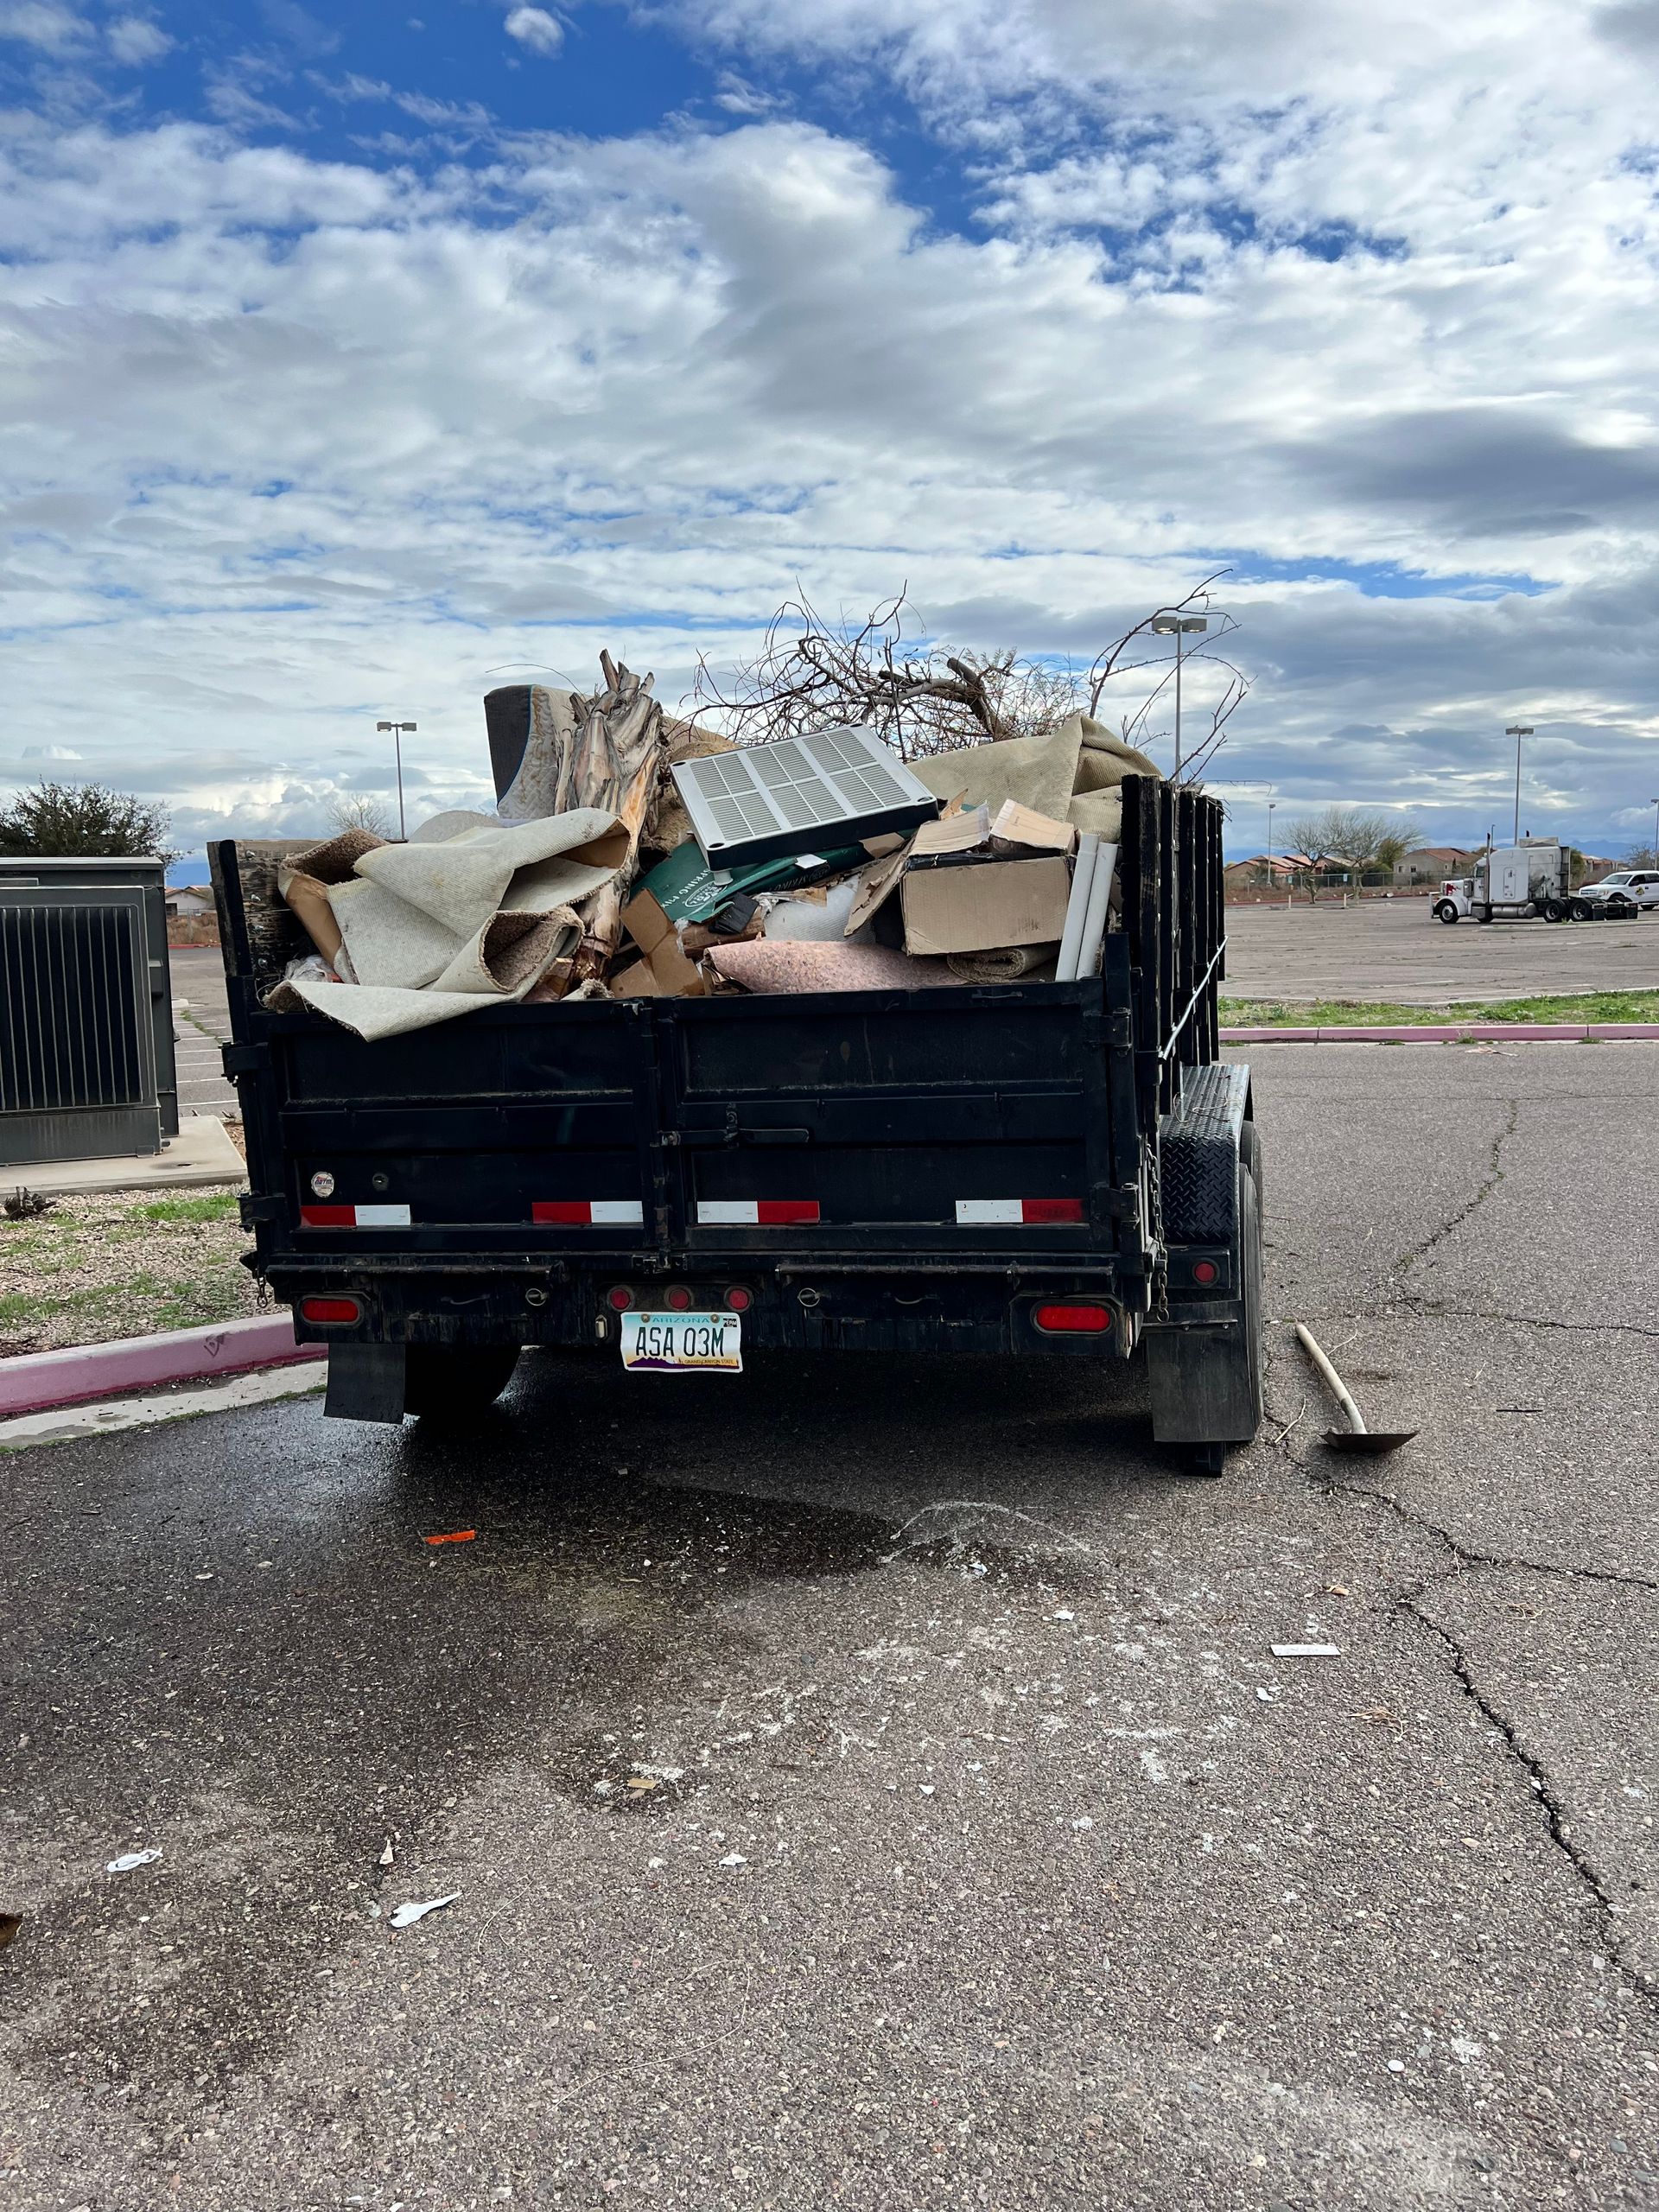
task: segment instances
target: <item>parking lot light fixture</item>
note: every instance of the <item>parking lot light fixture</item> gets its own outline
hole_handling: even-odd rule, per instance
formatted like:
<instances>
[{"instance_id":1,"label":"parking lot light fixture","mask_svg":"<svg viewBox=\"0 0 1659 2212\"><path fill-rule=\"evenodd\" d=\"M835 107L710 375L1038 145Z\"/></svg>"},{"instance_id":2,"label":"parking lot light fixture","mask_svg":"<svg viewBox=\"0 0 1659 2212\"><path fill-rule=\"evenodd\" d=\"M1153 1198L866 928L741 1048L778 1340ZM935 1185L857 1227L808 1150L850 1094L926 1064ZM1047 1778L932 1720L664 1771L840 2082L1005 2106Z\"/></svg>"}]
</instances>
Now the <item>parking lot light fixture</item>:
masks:
<instances>
[{"instance_id":1,"label":"parking lot light fixture","mask_svg":"<svg viewBox=\"0 0 1659 2212\"><path fill-rule=\"evenodd\" d=\"M1150 626L1153 633L1160 636L1174 635L1176 641L1175 741L1175 772L1179 774L1183 759L1181 732L1183 644L1185 634L1205 632L1208 626L1208 617L1183 615L1173 610L1166 610L1154 616Z\"/></svg>"},{"instance_id":2,"label":"parking lot light fixture","mask_svg":"<svg viewBox=\"0 0 1659 2212\"><path fill-rule=\"evenodd\" d=\"M1513 843L1518 846L1520 842L1519 818L1521 784L1522 741L1525 736L1535 734L1534 726L1512 725L1506 728L1506 734L1515 736L1516 742L1516 753Z\"/></svg>"},{"instance_id":3,"label":"parking lot light fixture","mask_svg":"<svg viewBox=\"0 0 1659 2212\"><path fill-rule=\"evenodd\" d=\"M379 721L377 724L377 732L394 734L400 840L406 840L404 792L401 771L401 734L416 733L418 725L413 721Z\"/></svg>"}]
</instances>

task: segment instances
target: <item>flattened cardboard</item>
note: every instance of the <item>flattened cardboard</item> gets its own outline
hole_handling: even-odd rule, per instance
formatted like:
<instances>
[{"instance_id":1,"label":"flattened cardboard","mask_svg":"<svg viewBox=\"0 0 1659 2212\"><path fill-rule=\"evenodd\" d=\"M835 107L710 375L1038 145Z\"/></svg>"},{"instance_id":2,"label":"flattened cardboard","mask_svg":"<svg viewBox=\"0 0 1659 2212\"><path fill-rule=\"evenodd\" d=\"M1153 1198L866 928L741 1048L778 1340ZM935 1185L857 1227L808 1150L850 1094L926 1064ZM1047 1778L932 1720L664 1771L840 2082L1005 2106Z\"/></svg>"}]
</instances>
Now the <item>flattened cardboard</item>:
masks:
<instances>
[{"instance_id":1,"label":"flattened cardboard","mask_svg":"<svg viewBox=\"0 0 1659 2212\"><path fill-rule=\"evenodd\" d=\"M1013 847L1039 854L1051 852L1069 855L1075 851L1078 840L1077 830L1069 823L1047 817L1012 799L1005 801L990 824L994 849Z\"/></svg>"},{"instance_id":2,"label":"flattened cardboard","mask_svg":"<svg viewBox=\"0 0 1659 2212\"><path fill-rule=\"evenodd\" d=\"M913 955L944 955L1058 942L1063 934L1070 887L1070 868L1063 855L1027 860L1002 860L904 872L901 886L906 951Z\"/></svg>"}]
</instances>

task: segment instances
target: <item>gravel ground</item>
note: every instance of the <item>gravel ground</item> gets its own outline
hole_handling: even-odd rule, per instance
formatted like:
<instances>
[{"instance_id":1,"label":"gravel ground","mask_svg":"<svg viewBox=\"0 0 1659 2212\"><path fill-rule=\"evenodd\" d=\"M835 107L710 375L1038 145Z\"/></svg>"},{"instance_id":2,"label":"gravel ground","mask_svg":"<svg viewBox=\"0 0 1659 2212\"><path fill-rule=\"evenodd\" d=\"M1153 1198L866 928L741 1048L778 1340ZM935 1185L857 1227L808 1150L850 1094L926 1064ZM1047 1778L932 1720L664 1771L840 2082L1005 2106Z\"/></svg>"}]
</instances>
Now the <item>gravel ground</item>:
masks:
<instances>
[{"instance_id":1,"label":"gravel ground","mask_svg":"<svg viewBox=\"0 0 1659 2212\"><path fill-rule=\"evenodd\" d=\"M16 1222L0 1217L0 1357L239 1318L259 1311L257 1287L238 1258L249 1242L238 1220L234 1193L158 1197L116 1193L57 1198L46 1215Z\"/></svg>"}]
</instances>

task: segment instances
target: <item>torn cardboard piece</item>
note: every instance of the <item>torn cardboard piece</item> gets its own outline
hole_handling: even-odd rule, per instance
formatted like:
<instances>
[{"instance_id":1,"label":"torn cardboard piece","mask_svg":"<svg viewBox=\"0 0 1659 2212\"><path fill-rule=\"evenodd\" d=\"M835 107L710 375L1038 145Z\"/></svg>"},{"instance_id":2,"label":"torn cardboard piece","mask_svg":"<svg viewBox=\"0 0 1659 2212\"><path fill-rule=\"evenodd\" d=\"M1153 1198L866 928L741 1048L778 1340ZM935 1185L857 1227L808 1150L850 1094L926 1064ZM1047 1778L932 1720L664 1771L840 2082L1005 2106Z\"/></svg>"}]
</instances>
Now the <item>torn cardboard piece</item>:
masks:
<instances>
[{"instance_id":1,"label":"torn cardboard piece","mask_svg":"<svg viewBox=\"0 0 1659 2212\"><path fill-rule=\"evenodd\" d=\"M943 798L961 797L968 808L988 805L995 817L1008 801L1051 819L1068 823L1079 832L1093 830L1108 842L1117 842L1122 818L1117 788L1131 774L1160 778L1161 772L1147 756L1113 735L1104 726L1079 712L1041 736L992 741L937 755L912 765L918 779Z\"/></svg>"},{"instance_id":2,"label":"torn cardboard piece","mask_svg":"<svg viewBox=\"0 0 1659 2212\"><path fill-rule=\"evenodd\" d=\"M642 890L622 909L621 925L639 949L643 957L614 977L610 987L614 996L706 996L708 988L696 962L682 948L677 930L654 894Z\"/></svg>"}]
</instances>

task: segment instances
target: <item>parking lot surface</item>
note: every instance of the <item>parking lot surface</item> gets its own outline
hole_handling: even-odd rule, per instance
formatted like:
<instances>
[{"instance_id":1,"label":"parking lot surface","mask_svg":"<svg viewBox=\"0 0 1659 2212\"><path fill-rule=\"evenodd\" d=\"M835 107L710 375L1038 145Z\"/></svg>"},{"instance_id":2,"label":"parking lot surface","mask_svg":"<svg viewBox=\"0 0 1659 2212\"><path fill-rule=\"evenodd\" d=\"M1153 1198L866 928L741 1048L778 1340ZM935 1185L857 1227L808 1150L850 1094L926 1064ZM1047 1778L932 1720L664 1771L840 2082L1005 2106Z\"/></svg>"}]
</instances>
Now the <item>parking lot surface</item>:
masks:
<instances>
[{"instance_id":1,"label":"parking lot surface","mask_svg":"<svg viewBox=\"0 0 1659 2212\"><path fill-rule=\"evenodd\" d=\"M1356 999L1422 1005L1526 997L1535 994L1649 989L1659 987L1659 910L1630 921L1549 925L1541 921L1440 924L1425 898L1357 901L1348 908L1336 897L1316 905L1229 906L1226 995L1235 999Z\"/></svg>"},{"instance_id":2,"label":"parking lot surface","mask_svg":"<svg viewBox=\"0 0 1659 2212\"><path fill-rule=\"evenodd\" d=\"M23 1920L0 1960L0 2207L442 2209L521 2205L1227 2208L1225 2212L1659 2205L1659 1761L1651 1689L1659 1657L1659 1248L1632 1229L1659 1210L1659 1056L1647 1047L1319 1047L1255 1055L1267 1154L1272 1420L1217 1482L1186 1478L1148 1440L1139 1376L1080 1363L759 1361L741 1380L626 1379L605 1360L529 1359L503 1408L460 1437L325 1424L309 1400L0 1459L6 1491L3 1907ZM1286 1324L1308 1320L1377 1425L1421 1431L1394 1460L1337 1459L1318 1440L1330 1414ZM394 1907L455 1893L453 1904L394 1932ZM1274 1658L1272 1643L1334 1643L1336 1658Z\"/></svg>"}]
</instances>

